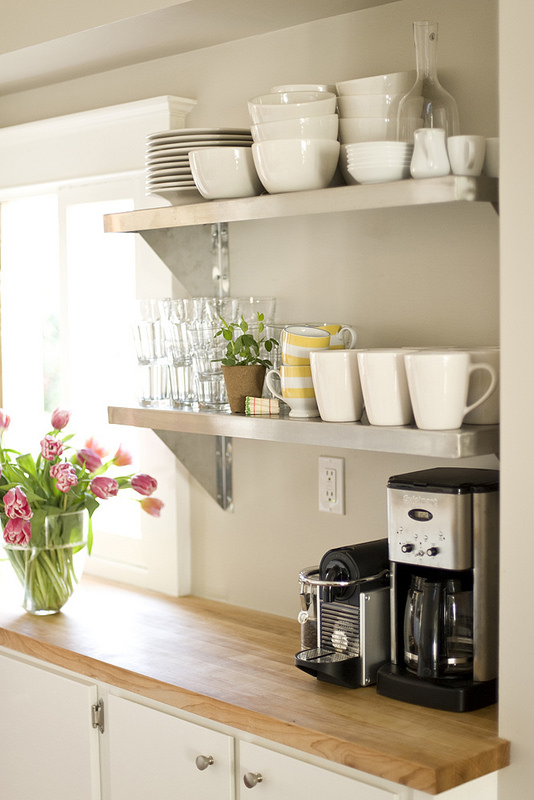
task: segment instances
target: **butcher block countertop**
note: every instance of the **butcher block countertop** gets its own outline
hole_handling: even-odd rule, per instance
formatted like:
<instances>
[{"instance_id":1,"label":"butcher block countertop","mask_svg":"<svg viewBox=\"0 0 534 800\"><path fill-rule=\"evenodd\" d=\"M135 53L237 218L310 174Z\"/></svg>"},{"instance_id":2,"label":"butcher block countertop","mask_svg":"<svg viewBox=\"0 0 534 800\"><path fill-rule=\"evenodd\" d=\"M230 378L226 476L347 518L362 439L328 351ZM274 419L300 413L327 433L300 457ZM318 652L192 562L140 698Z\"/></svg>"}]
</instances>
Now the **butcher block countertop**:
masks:
<instances>
[{"instance_id":1,"label":"butcher block countertop","mask_svg":"<svg viewBox=\"0 0 534 800\"><path fill-rule=\"evenodd\" d=\"M5 576L0 571L0 645L183 710L291 747L434 795L508 765L510 743L497 737L497 707L461 714L427 709L378 696L374 687L350 690L320 682L294 667L294 654L299 648L299 627L297 621L194 597L174 598L86 576L65 610L52 617L34 617L20 609L20 592L7 591Z\"/></svg>"}]
</instances>

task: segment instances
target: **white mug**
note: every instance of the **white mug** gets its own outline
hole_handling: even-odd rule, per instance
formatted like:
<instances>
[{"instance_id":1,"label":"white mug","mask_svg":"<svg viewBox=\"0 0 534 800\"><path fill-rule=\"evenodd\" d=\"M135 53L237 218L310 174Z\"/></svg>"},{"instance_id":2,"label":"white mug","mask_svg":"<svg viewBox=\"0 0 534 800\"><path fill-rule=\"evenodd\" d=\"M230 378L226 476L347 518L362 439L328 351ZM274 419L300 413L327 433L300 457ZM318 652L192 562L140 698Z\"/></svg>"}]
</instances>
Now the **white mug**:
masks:
<instances>
[{"instance_id":1,"label":"white mug","mask_svg":"<svg viewBox=\"0 0 534 800\"><path fill-rule=\"evenodd\" d=\"M447 430L460 428L466 415L481 404L494 392L497 382L497 377L493 367L486 363L471 363L470 353L466 351L446 350L435 351L422 350L408 353L404 356L410 396L417 427L426 430ZM478 370L488 372L490 376L490 384L482 394L469 405L467 401L471 375Z\"/></svg>"},{"instance_id":2,"label":"white mug","mask_svg":"<svg viewBox=\"0 0 534 800\"><path fill-rule=\"evenodd\" d=\"M294 366L282 364L279 369L270 369L266 375L266 384L271 394L289 405L290 409L289 416L293 418L311 418L319 416L319 411L317 406L310 365L302 365ZM281 394L278 390L276 383L278 379L281 387Z\"/></svg>"},{"instance_id":3,"label":"white mug","mask_svg":"<svg viewBox=\"0 0 534 800\"><path fill-rule=\"evenodd\" d=\"M370 425L399 426L410 424L413 420L413 415L405 369L404 356L407 350L399 348L376 348L357 351L361 384L365 407Z\"/></svg>"},{"instance_id":4,"label":"white mug","mask_svg":"<svg viewBox=\"0 0 534 800\"><path fill-rule=\"evenodd\" d=\"M319 414L324 421L339 422L352 422L360 420L363 412L363 399L359 375L357 351L348 349L323 350L310 352L310 362L313 382Z\"/></svg>"},{"instance_id":5,"label":"white mug","mask_svg":"<svg viewBox=\"0 0 534 800\"><path fill-rule=\"evenodd\" d=\"M480 346L468 349L472 363L488 363L494 368L497 378L497 384L493 393L482 403L466 415L464 422L470 424L498 424L500 417L499 379L500 375L500 348L496 346ZM481 395L489 382L488 376L483 372L474 372L470 382L467 403L472 404L475 398Z\"/></svg>"},{"instance_id":6,"label":"white mug","mask_svg":"<svg viewBox=\"0 0 534 800\"><path fill-rule=\"evenodd\" d=\"M414 148L410 168L411 175L415 178L422 178L444 176L450 174L450 165L447 151L445 130L441 128L419 128L414 133Z\"/></svg>"},{"instance_id":7,"label":"white mug","mask_svg":"<svg viewBox=\"0 0 534 800\"><path fill-rule=\"evenodd\" d=\"M484 160L486 145L486 141L483 136L473 135L458 135L447 138L447 146L450 164L453 174L461 176L478 176L481 174Z\"/></svg>"}]
</instances>

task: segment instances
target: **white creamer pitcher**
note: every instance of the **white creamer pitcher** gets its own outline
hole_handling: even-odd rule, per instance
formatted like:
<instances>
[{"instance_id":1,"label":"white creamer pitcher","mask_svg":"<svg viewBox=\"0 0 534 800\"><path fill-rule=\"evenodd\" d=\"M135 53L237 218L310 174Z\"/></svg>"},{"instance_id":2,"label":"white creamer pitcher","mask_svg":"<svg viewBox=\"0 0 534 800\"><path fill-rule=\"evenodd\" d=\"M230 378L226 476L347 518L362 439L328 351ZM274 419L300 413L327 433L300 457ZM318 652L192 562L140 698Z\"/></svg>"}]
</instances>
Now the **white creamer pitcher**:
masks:
<instances>
[{"instance_id":1,"label":"white creamer pitcher","mask_svg":"<svg viewBox=\"0 0 534 800\"><path fill-rule=\"evenodd\" d=\"M423 178L443 176L450 174L450 164L447 151L445 130L441 128L421 128L414 131L414 148L410 168L410 172L413 178Z\"/></svg>"}]
</instances>

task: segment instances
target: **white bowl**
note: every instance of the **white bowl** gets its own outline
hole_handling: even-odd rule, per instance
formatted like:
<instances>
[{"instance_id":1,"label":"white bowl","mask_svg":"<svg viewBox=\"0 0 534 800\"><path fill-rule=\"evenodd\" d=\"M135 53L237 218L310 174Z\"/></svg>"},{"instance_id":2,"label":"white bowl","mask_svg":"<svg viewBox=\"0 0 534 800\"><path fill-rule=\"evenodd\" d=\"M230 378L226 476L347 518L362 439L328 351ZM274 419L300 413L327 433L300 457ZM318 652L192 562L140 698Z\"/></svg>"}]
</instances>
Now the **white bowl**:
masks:
<instances>
[{"instance_id":1,"label":"white bowl","mask_svg":"<svg viewBox=\"0 0 534 800\"><path fill-rule=\"evenodd\" d=\"M382 151L386 150L394 152L403 152L413 147L413 143L394 140L378 140L374 141L352 143L347 145L347 150L349 153L370 152L378 150Z\"/></svg>"},{"instance_id":2,"label":"white bowl","mask_svg":"<svg viewBox=\"0 0 534 800\"><path fill-rule=\"evenodd\" d=\"M277 139L297 138L302 139L337 139L339 126L337 113L323 116L290 119L261 123L251 126L252 139L256 142Z\"/></svg>"},{"instance_id":3,"label":"white bowl","mask_svg":"<svg viewBox=\"0 0 534 800\"><path fill-rule=\"evenodd\" d=\"M391 73L354 79L336 83L337 94L341 96L349 95L392 93L400 93L405 94L411 89L415 82L416 76L416 71L410 71Z\"/></svg>"},{"instance_id":4,"label":"white bowl","mask_svg":"<svg viewBox=\"0 0 534 800\"><path fill-rule=\"evenodd\" d=\"M335 86L324 84L290 84L284 85L275 86L270 88L269 93L302 91L313 91L335 93Z\"/></svg>"},{"instance_id":5,"label":"white bowl","mask_svg":"<svg viewBox=\"0 0 534 800\"><path fill-rule=\"evenodd\" d=\"M414 145L410 143L398 141L379 141L352 143L346 145L346 155L348 159L352 159L360 157L369 157L386 156L401 157L412 153Z\"/></svg>"},{"instance_id":6,"label":"white bowl","mask_svg":"<svg viewBox=\"0 0 534 800\"><path fill-rule=\"evenodd\" d=\"M392 156L363 158L351 160L347 158L347 164L348 168L363 166L386 166L405 165L410 166L411 162L411 155L399 157Z\"/></svg>"},{"instance_id":7,"label":"white bowl","mask_svg":"<svg viewBox=\"0 0 534 800\"><path fill-rule=\"evenodd\" d=\"M303 92L276 92L256 97L248 101L249 114L253 124L285 119L327 115L336 113L336 94L328 92L305 91Z\"/></svg>"},{"instance_id":8,"label":"white bowl","mask_svg":"<svg viewBox=\"0 0 534 800\"><path fill-rule=\"evenodd\" d=\"M409 164L401 163L395 164L349 165L348 169L353 178L359 183L364 184L385 182L406 179L410 177L410 168Z\"/></svg>"},{"instance_id":9,"label":"white bowl","mask_svg":"<svg viewBox=\"0 0 534 800\"><path fill-rule=\"evenodd\" d=\"M339 123L339 137L341 142L345 144L376 141L395 140L397 135L397 121L396 116L392 118L373 117L349 118L340 118ZM415 131L418 127L422 127L422 118L410 118L407 122L411 130Z\"/></svg>"},{"instance_id":10,"label":"white bowl","mask_svg":"<svg viewBox=\"0 0 534 800\"><path fill-rule=\"evenodd\" d=\"M338 162L340 146L339 141L315 139L288 139L259 142L252 145L252 154L257 171L262 183L269 193L289 192L324 188L328 186L334 175Z\"/></svg>"},{"instance_id":11,"label":"white bowl","mask_svg":"<svg viewBox=\"0 0 534 800\"><path fill-rule=\"evenodd\" d=\"M363 117L361 118L341 118L339 121L339 137L341 142L347 144L357 142L362 142L392 140L396 139L396 116L392 119L385 117Z\"/></svg>"},{"instance_id":12,"label":"white bowl","mask_svg":"<svg viewBox=\"0 0 534 800\"><path fill-rule=\"evenodd\" d=\"M351 95L339 97L337 102L339 115L346 118L357 117L385 117L392 118L396 115L400 101L406 95L401 93L387 94ZM409 116L421 117L424 98L421 96L409 98L405 104L409 110Z\"/></svg>"},{"instance_id":13,"label":"white bowl","mask_svg":"<svg viewBox=\"0 0 534 800\"><path fill-rule=\"evenodd\" d=\"M189 151L189 161L194 181L201 195L207 199L220 199L252 196L259 194L264 190L256 171L250 147L224 147L209 147Z\"/></svg>"},{"instance_id":14,"label":"white bowl","mask_svg":"<svg viewBox=\"0 0 534 800\"><path fill-rule=\"evenodd\" d=\"M340 149L339 165L341 174L346 184L353 185L357 183L356 179L351 175L348 169L348 164L347 149L350 145L341 144Z\"/></svg>"},{"instance_id":15,"label":"white bowl","mask_svg":"<svg viewBox=\"0 0 534 800\"><path fill-rule=\"evenodd\" d=\"M414 145L409 143L393 141L376 141L378 142L355 143L346 145L345 156L347 164L392 160L399 162L404 160L409 162L413 153Z\"/></svg>"}]
</instances>

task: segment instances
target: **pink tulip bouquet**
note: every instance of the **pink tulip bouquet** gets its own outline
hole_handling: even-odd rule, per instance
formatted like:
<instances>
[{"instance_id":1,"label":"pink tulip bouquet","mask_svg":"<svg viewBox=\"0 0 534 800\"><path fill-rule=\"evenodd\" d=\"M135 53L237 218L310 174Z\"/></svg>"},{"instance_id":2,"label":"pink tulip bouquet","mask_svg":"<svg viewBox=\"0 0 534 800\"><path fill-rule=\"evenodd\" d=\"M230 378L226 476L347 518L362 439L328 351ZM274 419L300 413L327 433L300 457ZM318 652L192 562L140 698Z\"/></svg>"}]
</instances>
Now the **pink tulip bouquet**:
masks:
<instances>
[{"instance_id":1,"label":"pink tulip bouquet","mask_svg":"<svg viewBox=\"0 0 534 800\"><path fill-rule=\"evenodd\" d=\"M92 515L101 502L117 495L120 490L129 489L142 496L139 501L143 510L153 516L160 516L163 503L153 496L158 481L145 473L111 476L104 474L112 467L124 467L131 464L131 455L120 446L114 455L106 460L107 453L91 438L80 450L71 446L72 434L62 435L70 420L70 412L60 409L54 411L51 418L52 430L42 438L38 458L3 447L3 437L10 424L10 417L0 409L0 519L3 530L4 547L18 577L31 597L25 607L38 613L51 613L60 609L72 592L76 581L73 557L85 548L90 552L92 545Z\"/></svg>"}]
</instances>

